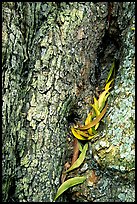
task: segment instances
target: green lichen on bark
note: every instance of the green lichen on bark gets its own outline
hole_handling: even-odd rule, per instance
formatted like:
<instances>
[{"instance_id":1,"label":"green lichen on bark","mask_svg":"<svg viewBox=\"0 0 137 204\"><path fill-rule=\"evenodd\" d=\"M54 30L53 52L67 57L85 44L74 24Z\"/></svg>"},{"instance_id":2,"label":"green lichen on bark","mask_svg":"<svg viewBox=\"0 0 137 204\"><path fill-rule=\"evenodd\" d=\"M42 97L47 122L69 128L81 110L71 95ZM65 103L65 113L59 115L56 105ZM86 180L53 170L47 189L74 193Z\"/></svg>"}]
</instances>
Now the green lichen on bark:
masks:
<instances>
[{"instance_id":1,"label":"green lichen on bark","mask_svg":"<svg viewBox=\"0 0 137 204\"><path fill-rule=\"evenodd\" d=\"M122 42L123 46L121 48L121 59L119 71L119 74L116 79L115 85L109 100L111 108L110 107L110 112L106 118L108 122L108 126L103 134L106 135L107 140L109 140L109 144L107 148L111 146L110 151L109 150L105 157L105 146L102 148L96 147L101 151L97 153L103 158L100 159L101 165L111 167L121 170L125 170L129 171L135 168L135 148L134 144L135 140L135 130L134 126L135 118L135 57L134 32L130 29L133 25L134 19L132 19L131 23L128 27L122 34Z\"/></svg>"},{"instance_id":2,"label":"green lichen on bark","mask_svg":"<svg viewBox=\"0 0 137 204\"><path fill-rule=\"evenodd\" d=\"M119 64L119 68L115 80L114 88L111 92L108 102L109 106L108 113L104 119L105 123L104 130L100 130L100 137L92 146L87 157L87 162L83 165L87 164L87 171L85 172L91 180L91 172L94 168L98 179L97 183L88 186L88 182L83 184L77 187L78 196L76 193L76 187L72 189L71 194L73 201L81 202L81 201L85 202L90 201L98 202L119 201L126 202L130 201L134 202L135 198L135 190L134 186L135 178L135 129L134 125L135 121L135 46L134 42L135 34L131 27L134 27L135 20L134 19L134 3L130 3L128 4L124 3L123 8L127 9L127 15L121 18L119 14L118 16L119 32L121 29L120 40L120 48L118 51L120 63ZM120 7L119 12L122 11L122 7ZM93 158L91 161L91 154L93 154ZM128 11L127 6L131 7ZM79 168L79 173L83 173L82 172ZM109 191L111 191L111 195L109 195ZM127 18L123 21L122 20L123 18ZM95 162L96 160L97 164Z\"/></svg>"},{"instance_id":3,"label":"green lichen on bark","mask_svg":"<svg viewBox=\"0 0 137 204\"><path fill-rule=\"evenodd\" d=\"M90 7L90 3L85 3L79 4L76 2L67 4L62 2L60 6L54 2L44 3L34 3L20 2L18 3L13 3L12 10L9 4L3 4L3 33L4 37L3 50L3 159L2 163L3 171L3 201L52 201L60 182L60 177L66 151L67 147L66 142L67 123L66 118L75 98L77 86L81 81L80 67L85 66L86 62L91 56L91 47L95 45L95 40L93 45L89 45L88 35L90 30L84 24L88 25L87 16ZM89 86L89 80L88 73L92 66L89 62L86 66L87 74L84 76ZM84 49L89 50L89 54L85 58ZM86 46L79 53L79 49L82 45ZM87 85L83 88L87 91ZM86 31L82 31L85 27ZM80 40L85 38L85 41ZM90 85L90 92L92 90Z\"/></svg>"}]
</instances>

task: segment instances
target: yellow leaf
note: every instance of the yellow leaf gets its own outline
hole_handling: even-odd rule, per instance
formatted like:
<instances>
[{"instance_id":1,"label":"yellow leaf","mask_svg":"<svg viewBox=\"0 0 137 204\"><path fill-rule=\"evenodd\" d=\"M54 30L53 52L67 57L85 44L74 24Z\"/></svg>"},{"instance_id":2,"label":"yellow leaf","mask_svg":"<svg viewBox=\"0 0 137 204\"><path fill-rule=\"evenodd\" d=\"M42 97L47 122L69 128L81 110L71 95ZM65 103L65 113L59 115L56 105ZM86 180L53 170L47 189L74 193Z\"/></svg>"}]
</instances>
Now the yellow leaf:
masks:
<instances>
[{"instance_id":1,"label":"yellow leaf","mask_svg":"<svg viewBox=\"0 0 137 204\"><path fill-rule=\"evenodd\" d=\"M87 131L83 131L76 129L75 131L79 134L85 137L90 137L92 135L89 135Z\"/></svg>"},{"instance_id":2,"label":"yellow leaf","mask_svg":"<svg viewBox=\"0 0 137 204\"><path fill-rule=\"evenodd\" d=\"M99 126L99 123L97 123L95 127L95 129L96 131Z\"/></svg>"},{"instance_id":3,"label":"yellow leaf","mask_svg":"<svg viewBox=\"0 0 137 204\"><path fill-rule=\"evenodd\" d=\"M60 186L54 199L54 201L65 191L69 188L75 185L82 183L86 180L86 177L82 176L84 177L77 177L71 178L67 180Z\"/></svg>"},{"instance_id":4,"label":"yellow leaf","mask_svg":"<svg viewBox=\"0 0 137 204\"><path fill-rule=\"evenodd\" d=\"M95 135L92 134L91 136L90 134L86 134L86 133L84 133L84 131L81 131L81 134L79 134L79 130L76 129L72 129L72 132L74 136L76 137L77 139L79 139L79 140L91 140L92 138L94 138ZM81 136L84 135L84 136ZM82 135L81 134L82 134Z\"/></svg>"},{"instance_id":5,"label":"yellow leaf","mask_svg":"<svg viewBox=\"0 0 137 204\"><path fill-rule=\"evenodd\" d=\"M88 140L86 138L77 133L75 129L72 127L71 126L71 130L73 134L77 139L82 140Z\"/></svg>"},{"instance_id":6,"label":"yellow leaf","mask_svg":"<svg viewBox=\"0 0 137 204\"><path fill-rule=\"evenodd\" d=\"M87 130L89 134L89 135L93 135L93 133L92 128L91 128Z\"/></svg>"},{"instance_id":7,"label":"yellow leaf","mask_svg":"<svg viewBox=\"0 0 137 204\"><path fill-rule=\"evenodd\" d=\"M85 125L86 125L91 122L92 116L92 112L90 112L87 117L85 121Z\"/></svg>"}]
</instances>

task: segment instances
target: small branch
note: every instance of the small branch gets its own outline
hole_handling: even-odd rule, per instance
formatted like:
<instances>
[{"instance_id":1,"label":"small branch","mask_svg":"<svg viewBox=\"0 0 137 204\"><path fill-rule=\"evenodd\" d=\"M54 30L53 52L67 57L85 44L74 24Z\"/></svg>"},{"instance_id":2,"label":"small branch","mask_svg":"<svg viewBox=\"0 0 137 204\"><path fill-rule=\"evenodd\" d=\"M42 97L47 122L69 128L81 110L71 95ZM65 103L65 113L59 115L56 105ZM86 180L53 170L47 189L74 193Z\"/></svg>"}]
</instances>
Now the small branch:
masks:
<instances>
[{"instance_id":1,"label":"small branch","mask_svg":"<svg viewBox=\"0 0 137 204\"><path fill-rule=\"evenodd\" d=\"M73 146L74 144L73 151L73 155L71 163L71 167L73 164L77 159L79 154L79 150L78 141L75 137L74 139L74 143Z\"/></svg>"}]
</instances>

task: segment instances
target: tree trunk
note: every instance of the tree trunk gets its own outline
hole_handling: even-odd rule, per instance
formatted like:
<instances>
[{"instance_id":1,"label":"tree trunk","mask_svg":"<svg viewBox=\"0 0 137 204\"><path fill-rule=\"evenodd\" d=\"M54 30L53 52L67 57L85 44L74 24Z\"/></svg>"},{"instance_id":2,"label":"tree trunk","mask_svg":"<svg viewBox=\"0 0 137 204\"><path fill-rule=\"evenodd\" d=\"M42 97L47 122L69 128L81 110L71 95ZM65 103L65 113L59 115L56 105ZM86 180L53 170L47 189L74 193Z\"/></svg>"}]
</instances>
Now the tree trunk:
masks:
<instances>
[{"instance_id":1,"label":"tree trunk","mask_svg":"<svg viewBox=\"0 0 137 204\"><path fill-rule=\"evenodd\" d=\"M69 127L77 116L82 122L87 113L90 104L97 88L103 87L110 66L114 58L119 62L120 48L120 34L129 23L133 15L130 11L134 11L134 3L125 2L121 3L117 2L112 3L104 2L92 3L94 2L71 2L67 3L43 2L36 3L26 2L4 2L2 5L3 9L2 52L2 58L3 68L2 77L3 81L2 88L3 101L2 150L3 157L2 162L2 187L3 201L12 202L48 202L53 200L60 184L61 175L65 161L70 158L71 154L70 149L70 140L73 140ZM57 200L64 201L68 201L67 196L63 195ZM100 65L106 68L101 70Z\"/></svg>"}]
</instances>

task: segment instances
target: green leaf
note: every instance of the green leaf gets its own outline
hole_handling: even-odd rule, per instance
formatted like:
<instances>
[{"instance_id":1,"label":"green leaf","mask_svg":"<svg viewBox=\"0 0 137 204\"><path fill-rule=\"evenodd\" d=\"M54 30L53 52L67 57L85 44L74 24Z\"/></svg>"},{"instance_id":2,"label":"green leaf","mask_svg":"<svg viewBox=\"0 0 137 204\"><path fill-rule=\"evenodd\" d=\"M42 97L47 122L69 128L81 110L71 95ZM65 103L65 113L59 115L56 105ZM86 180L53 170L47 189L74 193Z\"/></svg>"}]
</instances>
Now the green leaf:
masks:
<instances>
[{"instance_id":1,"label":"green leaf","mask_svg":"<svg viewBox=\"0 0 137 204\"><path fill-rule=\"evenodd\" d=\"M54 199L54 201L65 191L69 188L75 185L82 183L86 180L86 177L82 176L84 177L76 177L69 179L66 181L60 186Z\"/></svg>"},{"instance_id":2,"label":"green leaf","mask_svg":"<svg viewBox=\"0 0 137 204\"><path fill-rule=\"evenodd\" d=\"M92 131L94 135L97 135L97 130L96 132L95 127L92 127Z\"/></svg>"},{"instance_id":3,"label":"green leaf","mask_svg":"<svg viewBox=\"0 0 137 204\"><path fill-rule=\"evenodd\" d=\"M78 168L83 162L85 158L87 149L88 149L88 143L86 143L83 148L81 153L79 157L69 169L64 172L66 173L75 169L76 168Z\"/></svg>"},{"instance_id":4,"label":"green leaf","mask_svg":"<svg viewBox=\"0 0 137 204\"><path fill-rule=\"evenodd\" d=\"M83 148L81 143L78 139L78 144L80 152L82 152L82 150Z\"/></svg>"},{"instance_id":5,"label":"green leaf","mask_svg":"<svg viewBox=\"0 0 137 204\"><path fill-rule=\"evenodd\" d=\"M108 76L106 82L107 83L111 77L112 74L115 67L115 61L114 61L111 66Z\"/></svg>"}]
</instances>

